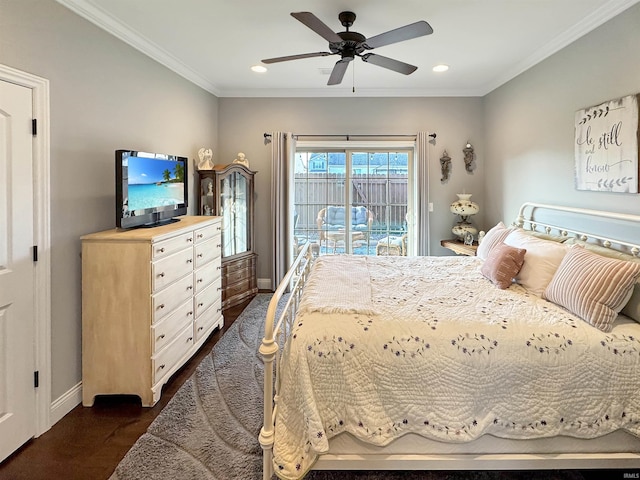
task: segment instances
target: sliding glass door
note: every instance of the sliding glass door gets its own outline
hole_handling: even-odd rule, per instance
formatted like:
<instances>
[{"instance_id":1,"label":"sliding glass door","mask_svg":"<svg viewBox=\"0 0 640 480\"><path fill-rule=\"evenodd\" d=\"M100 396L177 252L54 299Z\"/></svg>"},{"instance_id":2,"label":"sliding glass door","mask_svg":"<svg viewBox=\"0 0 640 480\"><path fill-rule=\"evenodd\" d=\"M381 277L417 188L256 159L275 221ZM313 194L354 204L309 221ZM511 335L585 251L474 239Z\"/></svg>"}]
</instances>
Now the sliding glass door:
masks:
<instances>
[{"instance_id":1,"label":"sliding glass door","mask_svg":"<svg viewBox=\"0 0 640 480\"><path fill-rule=\"evenodd\" d=\"M362 255L406 255L411 248L412 226L408 220L415 197L411 181L413 160L412 149L380 149L298 148L295 159L293 192L294 244L300 245L307 241L312 242L314 248L320 255L344 253Z\"/></svg>"}]
</instances>

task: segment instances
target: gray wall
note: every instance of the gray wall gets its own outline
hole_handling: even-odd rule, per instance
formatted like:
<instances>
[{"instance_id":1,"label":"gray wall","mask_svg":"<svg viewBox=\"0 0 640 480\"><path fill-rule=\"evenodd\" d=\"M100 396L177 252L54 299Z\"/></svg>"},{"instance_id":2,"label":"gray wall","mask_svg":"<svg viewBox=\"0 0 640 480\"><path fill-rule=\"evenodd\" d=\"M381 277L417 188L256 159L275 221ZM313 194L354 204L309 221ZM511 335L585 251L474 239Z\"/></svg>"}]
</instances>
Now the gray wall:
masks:
<instances>
[{"instance_id":1,"label":"gray wall","mask_svg":"<svg viewBox=\"0 0 640 480\"><path fill-rule=\"evenodd\" d=\"M440 247L440 239L452 237L451 228L457 219L449 210L449 206L463 190L473 194L472 199L479 203L481 211L474 222L483 229L484 185L485 162L483 133L482 104L481 98L275 98L271 99L221 98L219 134L220 142L218 162L232 161L240 150L246 154L252 169L259 172L256 177L257 202L256 207L256 220L258 264L258 278L270 278L272 258L270 193L271 189L270 146L264 144L263 133L274 131L288 131L301 134L413 134L419 131L435 132L437 136L435 145L429 145L430 165L430 201L434 203L434 211L431 215L431 254L438 255L452 253ZM468 140L475 146L477 167L473 174L466 173L462 151ZM452 159L452 172L448 182L441 184L440 158L445 148Z\"/></svg>"},{"instance_id":2,"label":"gray wall","mask_svg":"<svg viewBox=\"0 0 640 480\"><path fill-rule=\"evenodd\" d=\"M576 111L627 95L640 93L640 62L638 56L640 45L640 5L635 5L589 34L484 97L484 113L486 152L486 208L488 224L494 224L499 220L512 221L516 217L518 205L525 201L531 201L640 214L640 195L577 191L574 184L574 116Z\"/></svg>"},{"instance_id":3,"label":"gray wall","mask_svg":"<svg viewBox=\"0 0 640 480\"><path fill-rule=\"evenodd\" d=\"M81 266L79 237L84 234L115 227L114 180L114 151L120 147L182 155L195 158L200 147L217 145L218 98L192 84L51 0L0 0L0 63L46 78L50 81L51 133L51 170L52 366L52 401L81 381Z\"/></svg>"}]
</instances>

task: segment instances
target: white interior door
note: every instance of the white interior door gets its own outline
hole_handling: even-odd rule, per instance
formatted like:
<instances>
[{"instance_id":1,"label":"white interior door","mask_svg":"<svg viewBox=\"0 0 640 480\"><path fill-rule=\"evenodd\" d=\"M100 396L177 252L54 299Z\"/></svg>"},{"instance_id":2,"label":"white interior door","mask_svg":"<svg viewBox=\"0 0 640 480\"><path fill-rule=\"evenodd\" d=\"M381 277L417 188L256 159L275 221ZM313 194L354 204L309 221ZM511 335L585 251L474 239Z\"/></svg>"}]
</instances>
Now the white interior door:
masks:
<instances>
[{"instance_id":1,"label":"white interior door","mask_svg":"<svg viewBox=\"0 0 640 480\"><path fill-rule=\"evenodd\" d=\"M34 384L35 356L34 346L35 326L34 264L32 250L34 244L32 132L33 102L31 89L0 80L0 462L36 434L36 396Z\"/></svg>"}]
</instances>

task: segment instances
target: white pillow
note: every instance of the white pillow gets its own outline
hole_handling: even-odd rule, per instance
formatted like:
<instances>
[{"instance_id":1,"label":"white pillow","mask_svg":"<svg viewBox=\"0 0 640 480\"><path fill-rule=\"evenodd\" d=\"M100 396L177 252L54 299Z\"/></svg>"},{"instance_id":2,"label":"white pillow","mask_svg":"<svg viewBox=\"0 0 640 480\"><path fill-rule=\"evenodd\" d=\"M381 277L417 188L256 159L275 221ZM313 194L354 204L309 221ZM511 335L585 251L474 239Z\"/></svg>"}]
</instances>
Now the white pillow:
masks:
<instances>
[{"instance_id":1,"label":"white pillow","mask_svg":"<svg viewBox=\"0 0 640 480\"><path fill-rule=\"evenodd\" d=\"M567 246L561 243L554 241L541 239L518 230L512 230L503 242L508 245L526 250L523 266L516 277L516 282L520 284L528 291L540 297L543 293L550 282L568 250Z\"/></svg>"},{"instance_id":2,"label":"white pillow","mask_svg":"<svg viewBox=\"0 0 640 480\"><path fill-rule=\"evenodd\" d=\"M476 256L484 260L486 260L491 249L498 245L502 244L507 235L511 232L512 228L507 228L503 222L500 222L488 231L478 246L476 253Z\"/></svg>"}]
</instances>

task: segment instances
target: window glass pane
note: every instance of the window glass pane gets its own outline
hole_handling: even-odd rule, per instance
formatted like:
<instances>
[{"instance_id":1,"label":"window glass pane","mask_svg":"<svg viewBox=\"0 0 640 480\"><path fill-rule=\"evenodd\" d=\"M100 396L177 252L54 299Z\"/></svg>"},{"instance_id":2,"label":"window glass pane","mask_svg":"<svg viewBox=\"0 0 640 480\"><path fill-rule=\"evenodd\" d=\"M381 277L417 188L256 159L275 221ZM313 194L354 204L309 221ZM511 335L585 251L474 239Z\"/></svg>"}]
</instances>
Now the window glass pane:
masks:
<instances>
[{"instance_id":1,"label":"window glass pane","mask_svg":"<svg viewBox=\"0 0 640 480\"><path fill-rule=\"evenodd\" d=\"M408 210L408 179L410 151L352 151L318 150L297 151L295 163L294 198L294 245L299 246L308 241L316 244L316 249L320 254L349 253L365 255L388 254L407 254L401 243L407 239L406 215ZM378 243L386 245L386 249L378 249Z\"/></svg>"}]
</instances>

